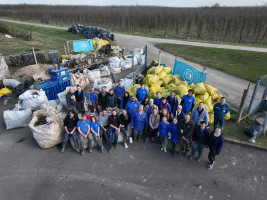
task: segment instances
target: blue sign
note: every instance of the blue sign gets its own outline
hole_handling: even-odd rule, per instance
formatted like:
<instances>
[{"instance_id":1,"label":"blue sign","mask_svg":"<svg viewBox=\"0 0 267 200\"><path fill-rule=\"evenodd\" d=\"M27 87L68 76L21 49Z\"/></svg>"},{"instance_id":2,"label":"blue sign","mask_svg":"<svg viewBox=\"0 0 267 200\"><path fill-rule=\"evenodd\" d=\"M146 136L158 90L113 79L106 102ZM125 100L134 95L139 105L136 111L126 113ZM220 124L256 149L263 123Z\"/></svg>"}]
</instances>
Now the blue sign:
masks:
<instances>
[{"instance_id":1,"label":"blue sign","mask_svg":"<svg viewBox=\"0 0 267 200\"><path fill-rule=\"evenodd\" d=\"M93 42L91 41L73 41L73 44L74 52L81 52L88 51L92 51L94 50L93 46Z\"/></svg>"},{"instance_id":2,"label":"blue sign","mask_svg":"<svg viewBox=\"0 0 267 200\"><path fill-rule=\"evenodd\" d=\"M207 73L201 72L190 66L184 63L177 60L175 60L174 68L173 71L173 75L178 74L181 76L181 80L184 81L188 82L188 84L194 83L195 84L200 83L198 82L203 82L205 83Z\"/></svg>"}]
</instances>

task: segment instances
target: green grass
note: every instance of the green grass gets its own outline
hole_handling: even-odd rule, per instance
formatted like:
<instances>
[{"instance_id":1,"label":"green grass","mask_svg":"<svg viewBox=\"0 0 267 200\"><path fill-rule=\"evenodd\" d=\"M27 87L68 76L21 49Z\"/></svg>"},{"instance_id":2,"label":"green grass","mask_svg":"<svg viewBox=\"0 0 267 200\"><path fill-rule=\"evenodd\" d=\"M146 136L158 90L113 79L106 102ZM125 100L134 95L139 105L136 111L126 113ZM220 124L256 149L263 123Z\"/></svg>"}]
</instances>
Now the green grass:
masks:
<instances>
[{"instance_id":1,"label":"green grass","mask_svg":"<svg viewBox=\"0 0 267 200\"><path fill-rule=\"evenodd\" d=\"M30 41L26 41L22 39L16 38L8 39L3 37L3 34L0 34L1 41L0 44L0 52L4 55L6 62L10 65L9 59L9 55L18 53L19 54L25 51L31 50L33 46L36 49L44 51L47 59L47 52L50 50L59 50L61 54L65 54L64 47L67 40L74 40L85 39L83 35L79 34L70 33L65 30L56 29L52 28L40 27L31 25L17 24L8 22L4 22L0 21L2 23L7 25L11 27L14 26L18 30L28 32L32 32L33 39Z\"/></svg>"},{"instance_id":2,"label":"green grass","mask_svg":"<svg viewBox=\"0 0 267 200\"><path fill-rule=\"evenodd\" d=\"M252 143L249 142L250 137L245 132L252 124L253 126L253 121L248 118L243 119L238 125L236 122L236 112L235 112L231 110L230 113L231 113L231 117L229 120L225 121L224 129L223 133L225 138L232 139L252 144ZM267 147L267 137L263 135L260 136L260 137L256 139L256 141L255 145L257 145ZM212 124L209 129L211 131L213 131L213 124Z\"/></svg>"},{"instance_id":3,"label":"green grass","mask_svg":"<svg viewBox=\"0 0 267 200\"><path fill-rule=\"evenodd\" d=\"M238 50L220 49L216 48L202 47L182 45L162 43L154 45L158 48L164 51L183 58L189 61L192 61L211 68L216 69L234 76L248 80L252 82L256 82L261 76L267 74L267 53L255 52Z\"/></svg>"}]
</instances>

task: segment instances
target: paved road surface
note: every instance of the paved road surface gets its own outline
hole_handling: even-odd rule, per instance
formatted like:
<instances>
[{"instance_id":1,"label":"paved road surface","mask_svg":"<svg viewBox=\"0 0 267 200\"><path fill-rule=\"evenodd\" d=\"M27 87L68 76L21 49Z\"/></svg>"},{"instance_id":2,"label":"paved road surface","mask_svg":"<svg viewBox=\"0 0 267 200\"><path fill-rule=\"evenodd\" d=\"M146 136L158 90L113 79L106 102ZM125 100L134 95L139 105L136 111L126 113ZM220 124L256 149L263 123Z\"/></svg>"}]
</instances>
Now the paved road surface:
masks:
<instances>
[{"instance_id":1,"label":"paved road surface","mask_svg":"<svg viewBox=\"0 0 267 200\"><path fill-rule=\"evenodd\" d=\"M267 193L266 189L267 185L267 167L266 152L226 143L212 170L206 169L207 155L206 149L200 163L177 156L171 158L170 154L161 152L159 145L138 143L130 144L127 150L121 145L110 155L105 151L101 154L94 149L91 155L87 150L83 158L68 145L64 154L60 153L60 146L44 150L40 149L34 139L28 127L6 131L2 115L3 110L12 109L13 104L6 107L0 105L0 199L25 200L42 200L95 199L156 199L201 200L214 199L219 200L236 199L248 200L253 199L262 200L266 199Z\"/></svg>"},{"instance_id":2,"label":"paved road surface","mask_svg":"<svg viewBox=\"0 0 267 200\"><path fill-rule=\"evenodd\" d=\"M171 43L188 45L201 46L221 48L232 49L246 50L251 51L263 52L267 52L267 48L250 47L242 46L227 45L215 44L196 42L183 41L179 40L160 39L120 34L116 34L117 41L121 47L125 47L128 49L133 49L142 47L146 44L148 44L148 62L158 58L158 49L154 47L154 43ZM219 92L223 94L227 98L227 102L228 102L232 109L237 110L239 106L242 96L243 90L247 88L249 81L244 80L222 72L214 69L206 68L207 76L206 83L210 84L219 89ZM169 66L173 66L175 57L168 53L162 51L161 61ZM54 28L65 29L67 28L48 25L38 24L9 20L0 19L0 20L18 23L28 24L33 25ZM177 59L190 65L201 71L203 70L203 66L196 63L190 62L179 57ZM255 84L251 84L250 90L245 106L245 110L248 106ZM258 92L257 99L261 98L264 88L260 87Z\"/></svg>"}]
</instances>

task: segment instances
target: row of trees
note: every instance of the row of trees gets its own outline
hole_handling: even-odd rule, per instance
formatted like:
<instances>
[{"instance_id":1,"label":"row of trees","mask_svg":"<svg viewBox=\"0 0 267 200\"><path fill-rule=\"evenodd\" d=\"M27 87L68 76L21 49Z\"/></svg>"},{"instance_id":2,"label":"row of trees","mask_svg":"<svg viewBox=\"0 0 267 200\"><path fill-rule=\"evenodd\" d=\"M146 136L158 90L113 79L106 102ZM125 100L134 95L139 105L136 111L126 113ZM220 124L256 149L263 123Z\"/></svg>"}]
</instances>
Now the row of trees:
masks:
<instances>
[{"instance_id":1,"label":"row of trees","mask_svg":"<svg viewBox=\"0 0 267 200\"><path fill-rule=\"evenodd\" d=\"M185 8L163 7L139 6L108 6L104 7L86 6L61 6L39 5L0 5L0 17L11 18L16 20L29 21L38 21L42 23L51 24L69 25L79 23L85 25L92 25L106 28L112 31L129 32L141 32L145 34L152 35L185 39L209 40L216 41L224 41L240 43L267 44L267 7L217 7Z\"/></svg>"}]
</instances>

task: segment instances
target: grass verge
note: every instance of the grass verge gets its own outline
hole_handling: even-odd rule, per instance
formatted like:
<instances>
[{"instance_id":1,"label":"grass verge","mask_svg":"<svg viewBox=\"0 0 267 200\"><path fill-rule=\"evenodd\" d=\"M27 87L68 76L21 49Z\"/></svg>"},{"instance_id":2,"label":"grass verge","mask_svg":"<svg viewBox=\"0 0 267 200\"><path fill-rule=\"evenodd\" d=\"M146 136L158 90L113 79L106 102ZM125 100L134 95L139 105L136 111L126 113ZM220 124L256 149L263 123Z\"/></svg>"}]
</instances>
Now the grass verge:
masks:
<instances>
[{"instance_id":1,"label":"grass verge","mask_svg":"<svg viewBox=\"0 0 267 200\"><path fill-rule=\"evenodd\" d=\"M238 50L222 49L206 47L202 47L182 45L162 43L154 45L158 48L164 51L183 58L189 61L192 61L211 68L216 69L234 76L248 80L252 82L256 82L261 76L267 74L267 53L255 52L246 51Z\"/></svg>"}]
</instances>

